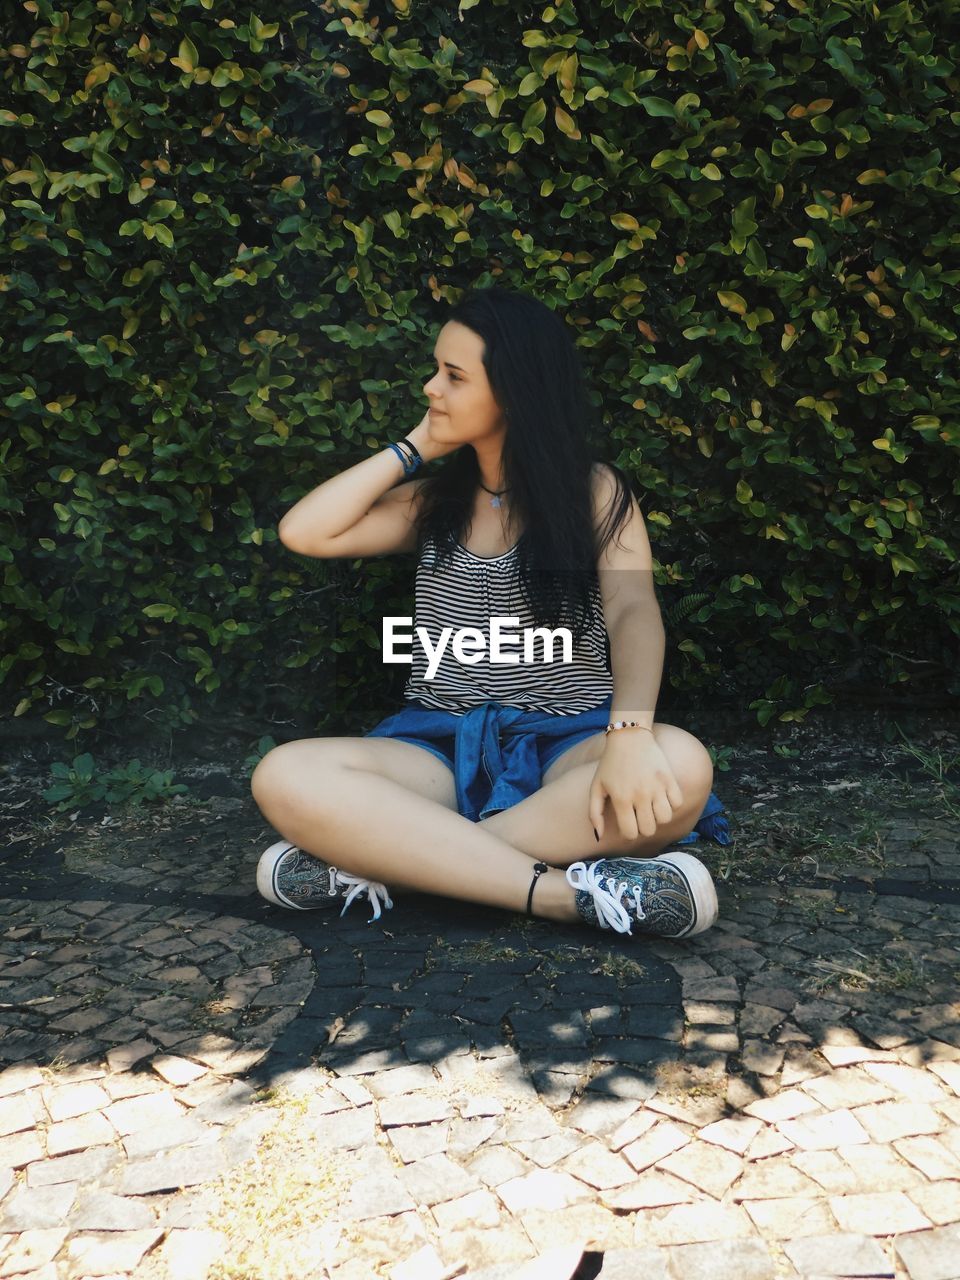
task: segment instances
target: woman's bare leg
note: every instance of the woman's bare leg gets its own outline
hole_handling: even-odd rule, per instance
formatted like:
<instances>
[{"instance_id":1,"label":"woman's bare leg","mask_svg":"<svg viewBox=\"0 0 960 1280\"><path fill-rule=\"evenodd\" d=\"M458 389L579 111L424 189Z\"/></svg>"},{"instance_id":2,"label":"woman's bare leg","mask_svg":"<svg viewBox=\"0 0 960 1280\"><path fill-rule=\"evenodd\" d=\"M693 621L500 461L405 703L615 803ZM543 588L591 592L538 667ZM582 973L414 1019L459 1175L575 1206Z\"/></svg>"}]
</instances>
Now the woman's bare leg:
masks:
<instances>
[{"instance_id":1,"label":"woman's bare leg","mask_svg":"<svg viewBox=\"0 0 960 1280\"><path fill-rule=\"evenodd\" d=\"M279 833L303 850L355 874L385 883L389 889L412 889L524 912L533 870L533 858L456 812L452 772L423 748L396 740L356 738L301 739L275 748L258 764L251 781L252 792L264 816ZM578 921L573 890L560 870L544 873L537 882L532 908L538 916L563 921Z\"/></svg>"},{"instance_id":2,"label":"woman's bare leg","mask_svg":"<svg viewBox=\"0 0 960 1280\"><path fill-rule=\"evenodd\" d=\"M649 857L692 828L709 793L713 768L704 747L683 730L657 725L657 737L684 790L685 808L653 835L632 841L622 839L610 812L602 840L596 843L587 815L588 790L602 746L602 734L573 747L552 765L541 790L513 807L476 824L457 814L453 772L432 754L412 744L388 739L338 738L298 740L273 750L258 766L251 784L257 803L271 825L300 848L353 873L384 882L391 890L409 888L523 912L536 858L558 869L539 877L532 905L536 915L564 921L578 920L573 890L560 869L582 859L614 854Z\"/></svg>"}]
</instances>

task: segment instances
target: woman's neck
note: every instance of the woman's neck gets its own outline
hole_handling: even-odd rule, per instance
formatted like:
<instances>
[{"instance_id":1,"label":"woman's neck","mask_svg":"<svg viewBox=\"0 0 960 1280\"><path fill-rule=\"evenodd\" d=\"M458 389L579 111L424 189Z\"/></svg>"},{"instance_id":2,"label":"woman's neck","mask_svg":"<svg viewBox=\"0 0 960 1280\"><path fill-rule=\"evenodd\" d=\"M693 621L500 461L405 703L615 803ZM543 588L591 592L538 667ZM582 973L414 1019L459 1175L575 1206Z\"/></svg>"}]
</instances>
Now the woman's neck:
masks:
<instances>
[{"instance_id":1,"label":"woman's neck","mask_svg":"<svg viewBox=\"0 0 960 1280\"><path fill-rule=\"evenodd\" d=\"M503 464L502 441L489 441L484 448L483 442L476 442L474 446L479 474L479 482L487 491L498 492L502 491L506 485Z\"/></svg>"}]
</instances>

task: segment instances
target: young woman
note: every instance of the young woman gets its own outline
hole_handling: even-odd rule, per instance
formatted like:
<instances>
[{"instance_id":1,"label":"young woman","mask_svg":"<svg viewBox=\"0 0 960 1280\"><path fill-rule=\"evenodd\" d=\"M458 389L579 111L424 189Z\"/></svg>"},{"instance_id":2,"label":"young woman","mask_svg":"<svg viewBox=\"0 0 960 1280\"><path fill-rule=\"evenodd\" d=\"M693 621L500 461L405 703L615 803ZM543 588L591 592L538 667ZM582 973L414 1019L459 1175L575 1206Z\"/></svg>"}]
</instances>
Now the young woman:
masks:
<instances>
[{"instance_id":1,"label":"young woman","mask_svg":"<svg viewBox=\"0 0 960 1280\"><path fill-rule=\"evenodd\" d=\"M434 347L437 371L424 386L430 410L407 437L326 481L293 506L278 525L282 544L301 555L329 558L418 552L412 665L403 708L363 736L297 740L270 750L254 771L251 790L266 820L284 836L259 859L257 888L269 902L309 910L367 894L377 919L394 890L416 890L623 932L683 937L709 929L718 915L715 887L703 862L671 844L702 834L728 844L709 753L690 732L653 720L663 666L664 632L654 588L651 550L640 510L621 471L588 457L585 427L590 410L575 345L562 319L529 295L494 288L471 292L452 309ZM572 640L565 654L526 643L535 626L566 627ZM444 628L460 642L440 648ZM503 638L495 654L492 633L499 624Z\"/></svg>"}]
</instances>

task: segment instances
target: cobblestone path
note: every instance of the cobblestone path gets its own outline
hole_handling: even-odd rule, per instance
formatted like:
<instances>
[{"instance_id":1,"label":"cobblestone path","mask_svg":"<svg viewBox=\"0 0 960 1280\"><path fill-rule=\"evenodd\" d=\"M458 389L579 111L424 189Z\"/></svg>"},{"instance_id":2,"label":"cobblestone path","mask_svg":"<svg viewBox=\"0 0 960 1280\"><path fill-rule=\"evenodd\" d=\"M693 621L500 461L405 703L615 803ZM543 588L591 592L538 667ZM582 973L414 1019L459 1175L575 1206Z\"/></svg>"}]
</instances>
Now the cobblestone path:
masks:
<instances>
[{"instance_id":1,"label":"cobblestone path","mask_svg":"<svg viewBox=\"0 0 960 1280\"><path fill-rule=\"evenodd\" d=\"M274 838L243 800L222 802L230 833L201 892L193 878L200 847L184 826L183 856L152 865L147 847L119 854L109 833L32 852L28 873L10 852L0 934L0 1275L40 1280L128 1276L273 1280L280 1272L242 1268L231 1255L233 1226L222 1197L244 1170L260 1170L262 1199L277 1168L262 1153L279 1123L331 1170L324 1213L304 1223L290 1274L343 1280L446 1280L567 1280L601 1275L602 1280L765 1280L776 1277L898 1277L908 1280L960 1278L960 896L910 871L912 830L900 831L905 893L862 879L812 889L802 883L732 888L720 880L720 923L690 942L632 941L422 897L404 899L372 925L361 902L346 915L274 911L249 892L257 855ZM941 859L957 873L957 832L939 831ZM701 843L696 850L716 871L719 848Z\"/></svg>"}]
</instances>

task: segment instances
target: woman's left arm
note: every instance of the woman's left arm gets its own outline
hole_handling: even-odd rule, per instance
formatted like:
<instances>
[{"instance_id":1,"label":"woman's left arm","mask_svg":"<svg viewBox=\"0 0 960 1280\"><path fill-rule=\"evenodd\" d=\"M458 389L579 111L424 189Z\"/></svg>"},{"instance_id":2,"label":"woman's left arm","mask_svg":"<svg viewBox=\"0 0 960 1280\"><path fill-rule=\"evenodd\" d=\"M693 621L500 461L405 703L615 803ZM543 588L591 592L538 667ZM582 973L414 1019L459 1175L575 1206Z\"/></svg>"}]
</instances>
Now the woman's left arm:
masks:
<instances>
[{"instance_id":1,"label":"woman's left arm","mask_svg":"<svg viewBox=\"0 0 960 1280\"><path fill-rule=\"evenodd\" d=\"M630 516L598 560L598 577L610 647L610 660L613 682L611 721L636 721L639 726L609 732L589 790L589 818L599 839L605 826L604 810L608 798L622 836L631 839L654 834L658 826L668 822L682 803L682 793L668 761L651 731L662 677L665 646L665 632L654 587L652 553L638 502L632 497ZM595 518L598 526L616 494L612 472L597 467L594 485Z\"/></svg>"}]
</instances>

